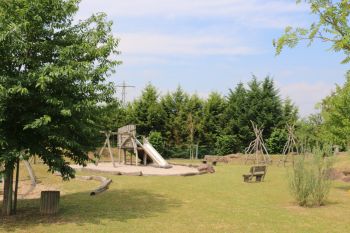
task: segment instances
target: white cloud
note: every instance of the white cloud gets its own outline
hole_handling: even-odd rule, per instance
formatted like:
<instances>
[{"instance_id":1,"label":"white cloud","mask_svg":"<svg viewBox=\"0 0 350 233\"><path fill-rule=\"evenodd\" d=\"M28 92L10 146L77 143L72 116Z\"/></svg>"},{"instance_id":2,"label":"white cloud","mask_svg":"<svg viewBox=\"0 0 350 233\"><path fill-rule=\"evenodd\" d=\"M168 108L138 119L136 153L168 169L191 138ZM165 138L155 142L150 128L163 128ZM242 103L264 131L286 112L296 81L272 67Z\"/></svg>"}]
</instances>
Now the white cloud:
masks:
<instances>
[{"instance_id":1,"label":"white cloud","mask_svg":"<svg viewBox=\"0 0 350 233\"><path fill-rule=\"evenodd\" d=\"M117 36L121 39L119 48L123 55L127 56L134 55L140 55L144 54L149 56L154 55L182 55L186 56L190 55L192 56L215 55L246 55L259 53L259 50L247 46L241 45L236 41L234 39L223 36L219 36L179 35L153 34L146 33L129 33Z\"/></svg>"},{"instance_id":2,"label":"white cloud","mask_svg":"<svg viewBox=\"0 0 350 233\"><path fill-rule=\"evenodd\" d=\"M290 16L297 13L304 12L307 7L303 4L296 5L294 0L204 0L126 0L82 0L81 6L80 17L88 17L92 12L101 11L105 12L111 17L143 17L174 18L182 18L186 17L193 18L206 18L211 17L232 19L246 25L250 25L256 27L265 27L280 28L290 24L295 25L297 20Z\"/></svg>"},{"instance_id":3,"label":"white cloud","mask_svg":"<svg viewBox=\"0 0 350 233\"><path fill-rule=\"evenodd\" d=\"M308 115L317 111L315 105L328 95L329 95L334 88L334 86L324 82L309 83L303 82L296 83L280 85L279 86L282 97L290 97L295 104L299 107L301 117L304 117Z\"/></svg>"}]
</instances>

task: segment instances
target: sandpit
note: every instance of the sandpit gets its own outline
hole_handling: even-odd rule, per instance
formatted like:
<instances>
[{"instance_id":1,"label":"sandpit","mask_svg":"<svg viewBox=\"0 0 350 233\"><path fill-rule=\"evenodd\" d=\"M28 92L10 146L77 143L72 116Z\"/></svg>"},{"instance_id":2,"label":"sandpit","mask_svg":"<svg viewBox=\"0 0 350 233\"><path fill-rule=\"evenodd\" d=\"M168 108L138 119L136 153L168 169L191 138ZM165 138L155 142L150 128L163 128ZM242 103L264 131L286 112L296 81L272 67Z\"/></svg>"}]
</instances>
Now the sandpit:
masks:
<instances>
[{"instance_id":1,"label":"sandpit","mask_svg":"<svg viewBox=\"0 0 350 233\"><path fill-rule=\"evenodd\" d=\"M71 165L72 168L78 171L83 171L114 174L115 175L122 175L145 176L182 176L199 175L200 173L197 168L185 166L177 165L172 165L172 167L167 169L154 167L150 166L137 166L131 165L117 164L114 168L112 163L101 162L97 165L93 164L89 164L85 167L77 165Z\"/></svg>"}]
</instances>

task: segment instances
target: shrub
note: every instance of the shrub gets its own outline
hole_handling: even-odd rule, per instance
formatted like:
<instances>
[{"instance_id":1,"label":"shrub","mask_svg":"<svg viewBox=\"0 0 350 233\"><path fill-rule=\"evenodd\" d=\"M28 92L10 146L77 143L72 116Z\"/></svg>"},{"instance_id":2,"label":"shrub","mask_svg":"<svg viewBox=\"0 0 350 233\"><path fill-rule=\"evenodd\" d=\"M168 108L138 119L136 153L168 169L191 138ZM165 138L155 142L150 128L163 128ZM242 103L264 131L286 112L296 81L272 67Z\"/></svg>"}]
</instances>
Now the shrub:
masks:
<instances>
[{"instance_id":1,"label":"shrub","mask_svg":"<svg viewBox=\"0 0 350 233\"><path fill-rule=\"evenodd\" d=\"M331 186L331 180L328 173L332 166L332 158L324 158L324 152L318 151L311 157L313 158L309 158L302 156L298 156L295 161L289 181L290 190L297 202L301 206L319 206L324 205L329 193Z\"/></svg>"},{"instance_id":2,"label":"shrub","mask_svg":"<svg viewBox=\"0 0 350 233\"><path fill-rule=\"evenodd\" d=\"M235 136L231 135L221 135L223 136L218 136L215 145L215 150L216 154L220 155L224 155L236 152L237 150L237 139Z\"/></svg>"},{"instance_id":3,"label":"shrub","mask_svg":"<svg viewBox=\"0 0 350 233\"><path fill-rule=\"evenodd\" d=\"M273 154L281 154L283 151L283 149L287 141L287 137L288 137L286 130L277 128L275 128L270 136L267 141L267 143L268 151Z\"/></svg>"},{"instance_id":4,"label":"shrub","mask_svg":"<svg viewBox=\"0 0 350 233\"><path fill-rule=\"evenodd\" d=\"M151 131L148 137L148 140L159 153L162 154L164 153L164 141L162 136L160 132L155 131Z\"/></svg>"}]
</instances>

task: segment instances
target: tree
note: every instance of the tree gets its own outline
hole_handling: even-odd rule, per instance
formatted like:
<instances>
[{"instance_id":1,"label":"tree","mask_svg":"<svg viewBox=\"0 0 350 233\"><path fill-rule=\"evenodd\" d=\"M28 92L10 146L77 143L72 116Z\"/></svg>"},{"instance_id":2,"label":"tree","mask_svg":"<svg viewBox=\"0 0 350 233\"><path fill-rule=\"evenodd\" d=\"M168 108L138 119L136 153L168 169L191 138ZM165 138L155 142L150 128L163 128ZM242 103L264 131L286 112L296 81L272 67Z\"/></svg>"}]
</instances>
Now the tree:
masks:
<instances>
[{"instance_id":1,"label":"tree","mask_svg":"<svg viewBox=\"0 0 350 233\"><path fill-rule=\"evenodd\" d=\"M127 120L126 115L126 111L120 101L115 99L108 103L99 107L100 109L100 115L101 117L99 122L97 123L101 126L98 127L102 129L100 130L109 131L115 131L120 127L126 125Z\"/></svg>"},{"instance_id":2,"label":"tree","mask_svg":"<svg viewBox=\"0 0 350 233\"><path fill-rule=\"evenodd\" d=\"M136 99L132 104L129 113L131 115L130 119L132 124L136 124L137 128L138 134L146 136L152 131L156 131L160 132L164 131L165 117L165 113L160 104L159 99L159 94L156 88L152 85L148 84L144 89L140 98Z\"/></svg>"},{"instance_id":3,"label":"tree","mask_svg":"<svg viewBox=\"0 0 350 233\"><path fill-rule=\"evenodd\" d=\"M323 126L322 124L323 132L323 137L327 138L329 142L343 146L349 148L350 144L350 88L350 72L348 72L346 78L346 83L342 86L337 86L335 91L329 96L324 99L321 104L321 115L323 118Z\"/></svg>"},{"instance_id":4,"label":"tree","mask_svg":"<svg viewBox=\"0 0 350 233\"><path fill-rule=\"evenodd\" d=\"M216 142L216 138L223 133L225 123L224 118L224 114L226 106L226 102L224 98L220 94L216 92L212 92L207 99L204 104L203 111L203 123L202 121L203 133L201 134L202 138L202 141L211 148L214 148Z\"/></svg>"},{"instance_id":5,"label":"tree","mask_svg":"<svg viewBox=\"0 0 350 233\"><path fill-rule=\"evenodd\" d=\"M323 129L323 119L321 115L322 114L311 114L310 116L297 122L296 129L296 137L297 137L301 147L301 151L304 153L305 152L311 152L316 148L320 148L322 142L323 136L322 127Z\"/></svg>"},{"instance_id":6,"label":"tree","mask_svg":"<svg viewBox=\"0 0 350 233\"><path fill-rule=\"evenodd\" d=\"M280 97L272 79L267 77L262 81L258 81L254 75L252 79L248 84L248 88L245 88L242 83L239 83L234 90L230 90L230 94L228 96L227 108L225 112L225 120L228 124L224 132L228 135L235 135L237 140L236 141L239 145L240 151L243 151L254 138L254 135L250 127L250 121L252 121L264 128L264 137L266 138L270 137L273 129L282 125L283 121L282 103Z\"/></svg>"},{"instance_id":7,"label":"tree","mask_svg":"<svg viewBox=\"0 0 350 233\"><path fill-rule=\"evenodd\" d=\"M12 204L12 176L15 164L20 158L27 158L33 155L38 155L48 167L50 172L60 172L64 180L74 177L74 171L65 158L69 158L73 162L83 165L89 160L87 152L95 149L100 138L98 123L100 119L100 104L110 102L114 90L112 85L105 81L118 63L111 55L118 54L116 50L119 41L113 37L111 30L112 23L106 21L106 15L101 13L93 15L87 19L78 22L74 22L74 16L78 10L78 0L1 0L0 5L0 145L0 165L5 166L5 184L3 204L3 213L7 215L11 214Z\"/></svg>"},{"instance_id":8,"label":"tree","mask_svg":"<svg viewBox=\"0 0 350 233\"><path fill-rule=\"evenodd\" d=\"M187 141L186 140L188 136L188 131L187 122L188 118L187 109L189 98L188 94L184 92L182 88L178 87L175 92L169 93L162 97L161 101L161 105L166 115L165 132L167 140L166 141L171 145L180 145Z\"/></svg>"},{"instance_id":9,"label":"tree","mask_svg":"<svg viewBox=\"0 0 350 233\"><path fill-rule=\"evenodd\" d=\"M238 145L236 141L237 140L235 136L231 135L221 135L217 137L217 140L215 146L215 152L219 155L225 155L237 152L239 148L237 148L237 144Z\"/></svg>"},{"instance_id":10,"label":"tree","mask_svg":"<svg viewBox=\"0 0 350 233\"><path fill-rule=\"evenodd\" d=\"M164 153L165 148L164 147L164 141L162 136L160 132L155 131L151 131L149 135L148 134L148 139L149 141L159 153L163 155Z\"/></svg>"},{"instance_id":11,"label":"tree","mask_svg":"<svg viewBox=\"0 0 350 233\"><path fill-rule=\"evenodd\" d=\"M298 109L292 102L290 98L286 98L283 103L282 111L283 125L290 124L294 124L298 119Z\"/></svg>"},{"instance_id":12,"label":"tree","mask_svg":"<svg viewBox=\"0 0 350 233\"><path fill-rule=\"evenodd\" d=\"M315 39L320 39L321 41L331 43L333 52L343 51L346 57L341 63L348 63L350 60L350 29L348 21L350 12L350 4L348 0L333 1L331 0L297 0L296 3L306 2L310 7L311 13L317 17L317 21L313 23L307 28L303 28L299 27L295 28L290 27L286 27L285 32L278 40L274 40L273 44L276 49L276 55L280 54L282 50L285 46L292 48L296 46L302 40L309 42L309 46Z\"/></svg>"},{"instance_id":13,"label":"tree","mask_svg":"<svg viewBox=\"0 0 350 233\"><path fill-rule=\"evenodd\" d=\"M200 136L202 129L203 109L203 104L204 106L203 100L198 97L199 96L195 94L190 97L186 107L187 117L187 123L188 137L190 145L192 145L199 142Z\"/></svg>"},{"instance_id":14,"label":"tree","mask_svg":"<svg viewBox=\"0 0 350 233\"><path fill-rule=\"evenodd\" d=\"M274 129L271 134L271 135L268 139L266 145L267 143L267 146L269 153L274 154L282 154L283 152L284 147L287 141L288 137L287 133L285 129L275 128Z\"/></svg>"}]
</instances>

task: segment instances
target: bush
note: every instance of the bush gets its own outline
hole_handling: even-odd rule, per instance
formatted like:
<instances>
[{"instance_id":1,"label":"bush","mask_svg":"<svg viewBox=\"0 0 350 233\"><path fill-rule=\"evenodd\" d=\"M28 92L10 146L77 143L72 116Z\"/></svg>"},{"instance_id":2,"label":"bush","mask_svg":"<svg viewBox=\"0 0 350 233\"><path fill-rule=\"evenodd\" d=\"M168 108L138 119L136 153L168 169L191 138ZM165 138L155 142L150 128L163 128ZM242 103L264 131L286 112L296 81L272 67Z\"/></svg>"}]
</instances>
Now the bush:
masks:
<instances>
[{"instance_id":1,"label":"bush","mask_svg":"<svg viewBox=\"0 0 350 233\"><path fill-rule=\"evenodd\" d=\"M284 147L287 141L288 137L286 130L277 128L275 128L267 141L267 143L268 151L273 154L282 154L283 150Z\"/></svg>"},{"instance_id":2,"label":"bush","mask_svg":"<svg viewBox=\"0 0 350 233\"><path fill-rule=\"evenodd\" d=\"M220 155L224 155L232 153L237 152L237 145L238 145L236 136L230 135L221 135L223 136L218 136L215 145L215 150L216 154Z\"/></svg>"},{"instance_id":3,"label":"bush","mask_svg":"<svg viewBox=\"0 0 350 233\"><path fill-rule=\"evenodd\" d=\"M162 136L160 132L155 131L151 131L148 137L148 140L159 153L162 154L164 153L164 141Z\"/></svg>"},{"instance_id":4,"label":"bush","mask_svg":"<svg viewBox=\"0 0 350 233\"><path fill-rule=\"evenodd\" d=\"M324 152L320 151L317 151L312 158L307 158L303 156L298 156L295 161L290 178L289 182L290 186L290 190L297 202L301 206L319 206L324 205L329 193L331 186L331 180L329 176L329 172L332 166L332 159L323 157Z\"/></svg>"}]
</instances>

